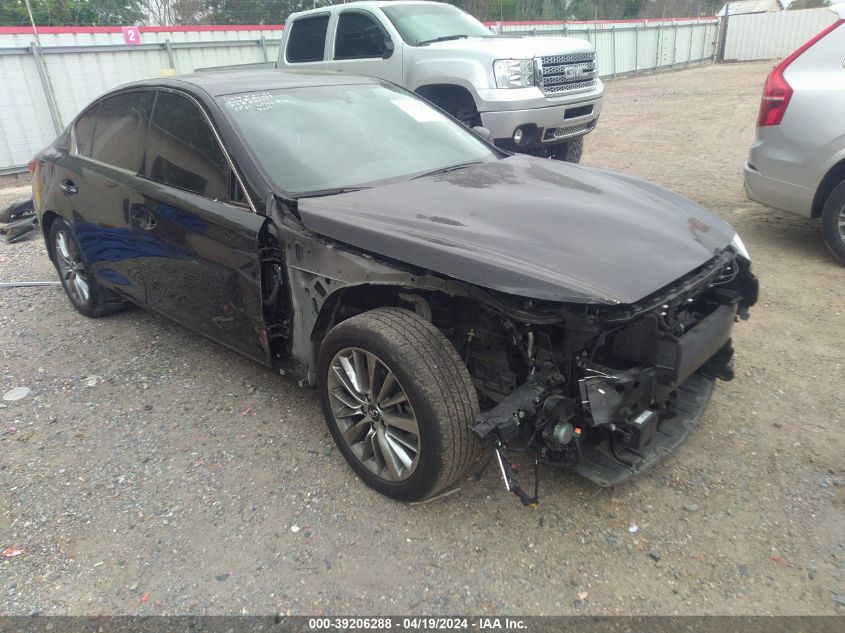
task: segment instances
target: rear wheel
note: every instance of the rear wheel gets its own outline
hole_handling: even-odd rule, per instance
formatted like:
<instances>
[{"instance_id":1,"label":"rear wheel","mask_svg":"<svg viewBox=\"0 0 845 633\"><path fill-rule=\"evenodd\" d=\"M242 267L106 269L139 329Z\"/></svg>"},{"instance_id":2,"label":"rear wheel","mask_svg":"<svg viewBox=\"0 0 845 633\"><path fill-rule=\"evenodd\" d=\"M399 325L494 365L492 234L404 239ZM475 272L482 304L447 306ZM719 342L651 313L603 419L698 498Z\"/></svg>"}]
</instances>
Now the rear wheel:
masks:
<instances>
[{"instance_id":1,"label":"rear wheel","mask_svg":"<svg viewBox=\"0 0 845 633\"><path fill-rule=\"evenodd\" d=\"M82 314L89 317L96 318L123 308L126 304L112 293L100 287L87 265L80 247L69 226L62 219L57 219L51 224L49 243L53 260L63 287L72 305Z\"/></svg>"},{"instance_id":2,"label":"rear wheel","mask_svg":"<svg viewBox=\"0 0 845 633\"><path fill-rule=\"evenodd\" d=\"M583 135L563 143L552 147L550 151L551 158L558 160L575 163L579 163L583 152L583 144L584 140Z\"/></svg>"},{"instance_id":3,"label":"rear wheel","mask_svg":"<svg viewBox=\"0 0 845 633\"><path fill-rule=\"evenodd\" d=\"M841 263L845 264L845 181L834 189L828 197L822 212L822 223L824 242Z\"/></svg>"},{"instance_id":4,"label":"rear wheel","mask_svg":"<svg viewBox=\"0 0 845 633\"><path fill-rule=\"evenodd\" d=\"M463 477L482 446L469 429L478 411L477 396L466 368L455 350L439 330L416 313L396 308L383 308L367 312L344 321L331 330L322 344L318 366L322 409L331 434L349 464L369 486L391 498L407 501L431 497L453 485Z\"/></svg>"}]
</instances>

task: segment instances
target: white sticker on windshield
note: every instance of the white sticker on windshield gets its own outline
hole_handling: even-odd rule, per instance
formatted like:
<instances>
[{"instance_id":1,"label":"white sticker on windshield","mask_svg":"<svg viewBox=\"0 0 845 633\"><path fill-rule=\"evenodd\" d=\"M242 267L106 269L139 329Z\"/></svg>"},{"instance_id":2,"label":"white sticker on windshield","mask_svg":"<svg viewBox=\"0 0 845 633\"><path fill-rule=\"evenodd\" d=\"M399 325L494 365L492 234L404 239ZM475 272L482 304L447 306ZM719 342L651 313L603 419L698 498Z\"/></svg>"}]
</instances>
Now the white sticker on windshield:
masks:
<instances>
[{"instance_id":1,"label":"white sticker on windshield","mask_svg":"<svg viewBox=\"0 0 845 633\"><path fill-rule=\"evenodd\" d=\"M392 100L392 103L419 122L434 122L447 121L446 117L436 110L423 102L409 99L402 99L398 100Z\"/></svg>"},{"instance_id":2,"label":"white sticker on windshield","mask_svg":"<svg viewBox=\"0 0 845 633\"><path fill-rule=\"evenodd\" d=\"M258 92L235 95L225 96L224 101L225 105L236 112L248 110L264 111L272 109L273 97L269 92Z\"/></svg>"}]
</instances>

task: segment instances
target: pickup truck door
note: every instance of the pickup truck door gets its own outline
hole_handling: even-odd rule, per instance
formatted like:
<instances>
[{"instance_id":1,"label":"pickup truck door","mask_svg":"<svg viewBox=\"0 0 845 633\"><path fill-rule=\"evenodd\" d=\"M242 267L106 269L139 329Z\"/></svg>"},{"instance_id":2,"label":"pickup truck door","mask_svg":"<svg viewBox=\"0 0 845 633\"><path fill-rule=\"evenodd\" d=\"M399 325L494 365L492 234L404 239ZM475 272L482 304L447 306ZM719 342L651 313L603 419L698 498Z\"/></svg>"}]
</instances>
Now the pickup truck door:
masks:
<instances>
[{"instance_id":1,"label":"pickup truck door","mask_svg":"<svg viewBox=\"0 0 845 633\"><path fill-rule=\"evenodd\" d=\"M327 64L327 70L341 71L378 77L401 85L403 81L402 54L402 42L397 38L393 38L385 27L372 12L362 9L345 9L338 14L335 22Z\"/></svg>"}]
</instances>

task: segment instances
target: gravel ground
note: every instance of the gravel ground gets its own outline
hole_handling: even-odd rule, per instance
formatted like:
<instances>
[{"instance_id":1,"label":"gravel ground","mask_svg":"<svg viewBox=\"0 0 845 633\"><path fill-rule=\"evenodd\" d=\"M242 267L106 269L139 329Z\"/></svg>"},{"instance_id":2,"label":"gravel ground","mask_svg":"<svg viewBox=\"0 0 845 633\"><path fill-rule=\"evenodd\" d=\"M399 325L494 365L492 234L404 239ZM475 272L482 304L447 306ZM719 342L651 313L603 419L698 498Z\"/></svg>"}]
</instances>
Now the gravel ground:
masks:
<instances>
[{"instance_id":1,"label":"gravel ground","mask_svg":"<svg viewBox=\"0 0 845 633\"><path fill-rule=\"evenodd\" d=\"M164 319L137 309L95 321L76 314L58 288L0 289L0 393L24 385L31 394L0 409L0 546L23 550L19 556L0 558L0 614L461 613L594 614L842 614L845 589L845 465L843 459L845 270L826 253L817 223L760 207L745 198L740 177L768 64L712 66L610 82L600 127L588 137L584 163L630 172L670 187L713 209L737 227L751 250L762 285L762 300L736 331L737 378L720 385L701 428L677 454L631 483L606 491L574 476L544 470L539 510L523 510L492 467L444 500L413 506L392 502L367 489L344 463L324 427L315 394ZM56 279L40 238L14 245L0 244L2 280ZM20 195L0 192L0 205Z\"/></svg>"}]
</instances>

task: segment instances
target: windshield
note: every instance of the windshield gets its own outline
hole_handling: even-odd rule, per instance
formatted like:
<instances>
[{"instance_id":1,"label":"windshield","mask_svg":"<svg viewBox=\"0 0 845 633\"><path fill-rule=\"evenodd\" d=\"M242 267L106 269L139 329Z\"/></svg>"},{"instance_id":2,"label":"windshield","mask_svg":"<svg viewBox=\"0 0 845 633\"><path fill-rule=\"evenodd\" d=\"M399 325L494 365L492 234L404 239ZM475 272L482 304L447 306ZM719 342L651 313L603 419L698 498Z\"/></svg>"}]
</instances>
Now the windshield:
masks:
<instances>
[{"instance_id":1,"label":"windshield","mask_svg":"<svg viewBox=\"0 0 845 633\"><path fill-rule=\"evenodd\" d=\"M493 34L478 20L453 6L430 3L408 4L381 7L384 12L407 43L417 46L431 42L464 37L488 37Z\"/></svg>"},{"instance_id":2,"label":"windshield","mask_svg":"<svg viewBox=\"0 0 845 633\"><path fill-rule=\"evenodd\" d=\"M333 189L353 189L395 180L407 179L426 173L468 163L498 160L498 155L467 128L453 121L422 100L398 88L383 84L352 84L294 88L227 95L220 98L222 105L248 146L272 180L284 193L297 197Z\"/></svg>"}]
</instances>

